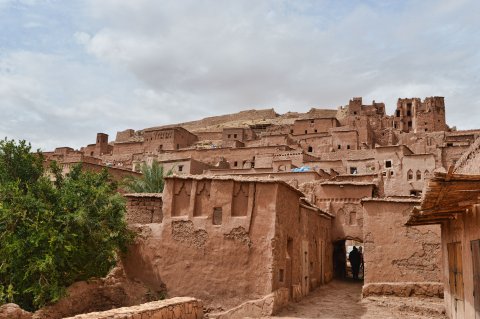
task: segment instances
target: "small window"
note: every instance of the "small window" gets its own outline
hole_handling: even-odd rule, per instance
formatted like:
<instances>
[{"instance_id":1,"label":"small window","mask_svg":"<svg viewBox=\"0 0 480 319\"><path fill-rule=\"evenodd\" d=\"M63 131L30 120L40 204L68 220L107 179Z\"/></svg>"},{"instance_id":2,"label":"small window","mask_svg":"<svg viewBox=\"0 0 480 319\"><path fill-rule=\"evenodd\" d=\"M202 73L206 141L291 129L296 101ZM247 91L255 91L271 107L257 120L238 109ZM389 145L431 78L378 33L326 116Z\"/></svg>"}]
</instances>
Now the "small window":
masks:
<instances>
[{"instance_id":1,"label":"small window","mask_svg":"<svg viewBox=\"0 0 480 319\"><path fill-rule=\"evenodd\" d=\"M237 138L237 134L234 134L234 138Z\"/></svg>"},{"instance_id":2,"label":"small window","mask_svg":"<svg viewBox=\"0 0 480 319\"><path fill-rule=\"evenodd\" d=\"M212 221L213 225L221 225L222 223L222 208L220 207L215 207L213 211L213 217Z\"/></svg>"},{"instance_id":3,"label":"small window","mask_svg":"<svg viewBox=\"0 0 480 319\"><path fill-rule=\"evenodd\" d=\"M183 165L179 165L178 167L178 171L181 172L183 171L183 167L185 167Z\"/></svg>"},{"instance_id":4,"label":"small window","mask_svg":"<svg viewBox=\"0 0 480 319\"><path fill-rule=\"evenodd\" d=\"M308 132L307 130L304 131L306 135Z\"/></svg>"},{"instance_id":5,"label":"small window","mask_svg":"<svg viewBox=\"0 0 480 319\"><path fill-rule=\"evenodd\" d=\"M410 169L407 173L407 179L409 180L413 180L413 173Z\"/></svg>"},{"instance_id":6,"label":"small window","mask_svg":"<svg viewBox=\"0 0 480 319\"><path fill-rule=\"evenodd\" d=\"M311 146L308 147L308 152L313 152L313 147Z\"/></svg>"},{"instance_id":7,"label":"small window","mask_svg":"<svg viewBox=\"0 0 480 319\"><path fill-rule=\"evenodd\" d=\"M290 134L293 134L294 130L292 128L290 131Z\"/></svg>"},{"instance_id":8,"label":"small window","mask_svg":"<svg viewBox=\"0 0 480 319\"><path fill-rule=\"evenodd\" d=\"M176 146L178 150L180 147L180 145L178 144Z\"/></svg>"},{"instance_id":9,"label":"small window","mask_svg":"<svg viewBox=\"0 0 480 319\"><path fill-rule=\"evenodd\" d=\"M162 144L159 146L159 150L162 150L163 149L163 145Z\"/></svg>"},{"instance_id":10,"label":"small window","mask_svg":"<svg viewBox=\"0 0 480 319\"><path fill-rule=\"evenodd\" d=\"M421 180L422 176L422 173L419 171L417 171L416 174L416 180Z\"/></svg>"},{"instance_id":11,"label":"small window","mask_svg":"<svg viewBox=\"0 0 480 319\"><path fill-rule=\"evenodd\" d=\"M394 125L393 125L395 129L397 128L397 124L395 122Z\"/></svg>"},{"instance_id":12,"label":"small window","mask_svg":"<svg viewBox=\"0 0 480 319\"><path fill-rule=\"evenodd\" d=\"M415 190L410 190L410 196L419 196L421 195L421 191Z\"/></svg>"},{"instance_id":13,"label":"small window","mask_svg":"<svg viewBox=\"0 0 480 319\"><path fill-rule=\"evenodd\" d=\"M425 128L425 132L429 131L428 130L428 128Z\"/></svg>"},{"instance_id":14,"label":"small window","mask_svg":"<svg viewBox=\"0 0 480 319\"><path fill-rule=\"evenodd\" d=\"M357 215L355 211L351 211L353 212L350 212L349 217L349 225L356 225L357 223Z\"/></svg>"},{"instance_id":15,"label":"small window","mask_svg":"<svg viewBox=\"0 0 480 319\"><path fill-rule=\"evenodd\" d=\"M357 115L357 112L355 111L352 113L355 115Z\"/></svg>"},{"instance_id":16,"label":"small window","mask_svg":"<svg viewBox=\"0 0 480 319\"><path fill-rule=\"evenodd\" d=\"M347 149L350 149L350 145L347 145Z\"/></svg>"},{"instance_id":17,"label":"small window","mask_svg":"<svg viewBox=\"0 0 480 319\"><path fill-rule=\"evenodd\" d=\"M238 162L236 160L234 163L234 167L237 167L238 166Z\"/></svg>"},{"instance_id":18,"label":"small window","mask_svg":"<svg viewBox=\"0 0 480 319\"><path fill-rule=\"evenodd\" d=\"M337 148L340 149L341 149L341 145L338 145Z\"/></svg>"},{"instance_id":19,"label":"small window","mask_svg":"<svg viewBox=\"0 0 480 319\"><path fill-rule=\"evenodd\" d=\"M448 148L449 147L452 147L453 145L453 143L447 143Z\"/></svg>"},{"instance_id":20,"label":"small window","mask_svg":"<svg viewBox=\"0 0 480 319\"><path fill-rule=\"evenodd\" d=\"M412 126L412 121L409 121L408 123L408 127L411 128Z\"/></svg>"},{"instance_id":21,"label":"small window","mask_svg":"<svg viewBox=\"0 0 480 319\"><path fill-rule=\"evenodd\" d=\"M94 154L93 150L90 154L92 157Z\"/></svg>"},{"instance_id":22,"label":"small window","mask_svg":"<svg viewBox=\"0 0 480 319\"><path fill-rule=\"evenodd\" d=\"M407 111L407 116L411 116L411 111Z\"/></svg>"},{"instance_id":23,"label":"small window","mask_svg":"<svg viewBox=\"0 0 480 319\"><path fill-rule=\"evenodd\" d=\"M354 175L357 174L357 168L355 167L350 167L350 174Z\"/></svg>"},{"instance_id":24,"label":"small window","mask_svg":"<svg viewBox=\"0 0 480 319\"><path fill-rule=\"evenodd\" d=\"M400 110L397 110L396 113L396 117L400 117Z\"/></svg>"},{"instance_id":25,"label":"small window","mask_svg":"<svg viewBox=\"0 0 480 319\"><path fill-rule=\"evenodd\" d=\"M228 138L231 138L231 134L228 134Z\"/></svg>"},{"instance_id":26,"label":"small window","mask_svg":"<svg viewBox=\"0 0 480 319\"><path fill-rule=\"evenodd\" d=\"M394 171L390 171L390 176L394 176Z\"/></svg>"},{"instance_id":27,"label":"small window","mask_svg":"<svg viewBox=\"0 0 480 319\"><path fill-rule=\"evenodd\" d=\"M392 166L392 161L390 160L386 160L385 163L385 168L391 168Z\"/></svg>"},{"instance_id":28,"label":"small window","mask_svg":"<svg viewBox=\"0 0 480 319\"><path fill-rule=\"evenodd\" d=\"M311 120L310 123L313 124L314 122L314 120Z\"/></svg>"},{"instance_id":29,"label":"small window","mask_svg":"<svg viewBox=\"0 0 480 319\"><path fill-rule=\"evenodd\" d=\"M314 131L316 134L318 132L316 128Z\"/></svg>"},{"instance_id":30,"label":"small window","mask_svg":"<svg viewBox=\"0 0 480 319\"><path fill-rule=\"evenodd\" d=\"M279 269L279 282L282 282L283 284L284 280L284 269Z\"/></svg>"},{"instance_id":31,"label":"small window","mask_svg":"<svg viewBox=\"0 0 480 319\"><path fill-rule=\"evenodd\" d=\"M387 176L387 172L385 171L383 171L382 174L382 176L386 177Z\"/></svg>"}]
</instances>

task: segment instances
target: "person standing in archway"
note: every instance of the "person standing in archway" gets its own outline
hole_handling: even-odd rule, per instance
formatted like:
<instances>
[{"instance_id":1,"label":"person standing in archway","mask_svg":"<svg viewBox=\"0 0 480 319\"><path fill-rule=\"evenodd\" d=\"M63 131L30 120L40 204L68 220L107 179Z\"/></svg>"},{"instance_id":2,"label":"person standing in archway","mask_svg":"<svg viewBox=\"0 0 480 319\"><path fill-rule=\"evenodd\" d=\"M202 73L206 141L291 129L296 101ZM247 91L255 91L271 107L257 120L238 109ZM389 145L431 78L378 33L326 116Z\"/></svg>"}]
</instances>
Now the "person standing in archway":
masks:
<instances>
[{"instance_id":1,"label":"person standing in archway","mask_svg":"<svg viewBox=\"0 0 480 319\"><path fill-rule=\"evenodd\" d=\"M349 254L349 260L351 265L353 277L354 280L358 280L359 279L358 274L359 276L359 271L361 259L361 256L356 246L353 246L353 248L351 252Z\"/></svg>"}]
</instances>

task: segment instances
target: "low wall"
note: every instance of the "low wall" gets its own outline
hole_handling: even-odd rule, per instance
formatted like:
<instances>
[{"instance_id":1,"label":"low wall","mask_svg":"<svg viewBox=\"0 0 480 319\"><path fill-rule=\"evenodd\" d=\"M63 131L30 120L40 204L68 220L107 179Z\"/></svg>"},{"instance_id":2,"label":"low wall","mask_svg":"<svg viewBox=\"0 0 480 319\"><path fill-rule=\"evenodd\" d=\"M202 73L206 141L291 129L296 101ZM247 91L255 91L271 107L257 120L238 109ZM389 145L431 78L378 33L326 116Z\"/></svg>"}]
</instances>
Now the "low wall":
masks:
<instances>
[{"instance_id":1,"label":"low wall","mask_svg":"<svg viewBox=\"0 0 480 319\"><path fill-rule=\"evenodd\" d=\"M136 306L113 309L108 311L83 314L67 318L65 319L129 319L133 318L138 319L190 319L198 319L203 318L203 307L201 301L188 297L179 297L160 301L150 302Z\"/></svg>"},{"instance_id":2,"label":"low wall","mask_svg":"<svg viewBox=\"0 0 480 319\"><path fill-rule=\"evenodd\" d=\"M444 290L443 283L433 282L412 282L392 283L386 282L388 283L377 283L367 284L363 286L362 293L363 297L374 296L379 296L390 295L400 297L423 296L434 297L438 297L443 298L443 294Z\"/></svg>"},{"instance_id":3,"label":"low wall","mask_svg":"<svg viewBox=\"0 0 480 319\"><path fill-rule=\"evenodd\" d=\"M209 318L222 319L256 318L274 315L275 314L288 303L289 297L289 292L287 288L280 288L274 292L260 299L252 300L243 303L238 306L221 313L215 313L209 314Z\"/></svg>"}]
</instances>

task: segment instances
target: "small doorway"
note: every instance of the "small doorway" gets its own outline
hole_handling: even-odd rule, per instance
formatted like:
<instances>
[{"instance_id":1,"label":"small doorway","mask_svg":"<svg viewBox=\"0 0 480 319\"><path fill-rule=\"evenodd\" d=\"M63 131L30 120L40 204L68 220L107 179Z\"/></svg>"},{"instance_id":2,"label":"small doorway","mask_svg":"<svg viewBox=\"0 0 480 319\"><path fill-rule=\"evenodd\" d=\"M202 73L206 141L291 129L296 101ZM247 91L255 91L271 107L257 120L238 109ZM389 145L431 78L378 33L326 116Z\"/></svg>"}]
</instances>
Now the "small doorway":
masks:
<instances>
[{"instance_id":1,"label":"small doorway","mask_svg":"<svg viewBox=\"0 0 480 319\"><path fill-rule=\"evenodd\" d=\"M359 280L363 281L364 275L363 250L363 244L361 241L353 239L346 239L344 240L340 240L333 243L333 262L334 274L335 278L340 279L354 280ZM350 255L354 260L353 266L349 258ZM358 251L351 254L354 250Z\"/></svg>"}]
</instances>

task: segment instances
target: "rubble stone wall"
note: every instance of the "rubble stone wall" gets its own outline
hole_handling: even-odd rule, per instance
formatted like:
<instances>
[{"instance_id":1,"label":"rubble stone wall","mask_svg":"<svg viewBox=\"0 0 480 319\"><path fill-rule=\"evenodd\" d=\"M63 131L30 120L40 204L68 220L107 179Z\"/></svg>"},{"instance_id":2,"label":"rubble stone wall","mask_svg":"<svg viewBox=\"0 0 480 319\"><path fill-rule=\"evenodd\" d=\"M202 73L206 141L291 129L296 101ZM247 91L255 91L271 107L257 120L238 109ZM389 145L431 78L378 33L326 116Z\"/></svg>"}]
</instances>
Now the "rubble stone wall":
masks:
<instances>
[{"instance_id":1,"label":"rubble stone wall","mask_svg":"<svg viewBox=\"0 0 480 319\"><path fill-rule=\"evenodd\" d=\"M147 303L141 305L114 309L102 312L96 312L74 316L66 319L129 319L133 318L138 319L151 319L160 318L183 319L199 319L203 318L203 307L201 302L193 298L185 297L179 297L175 298Z\"/></svg>"}]
</instances>

